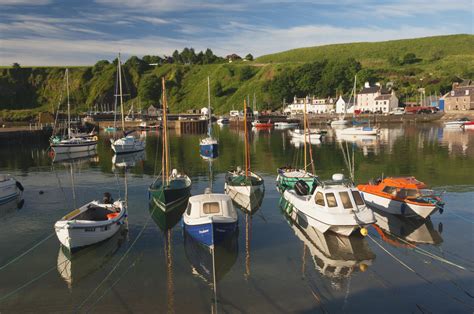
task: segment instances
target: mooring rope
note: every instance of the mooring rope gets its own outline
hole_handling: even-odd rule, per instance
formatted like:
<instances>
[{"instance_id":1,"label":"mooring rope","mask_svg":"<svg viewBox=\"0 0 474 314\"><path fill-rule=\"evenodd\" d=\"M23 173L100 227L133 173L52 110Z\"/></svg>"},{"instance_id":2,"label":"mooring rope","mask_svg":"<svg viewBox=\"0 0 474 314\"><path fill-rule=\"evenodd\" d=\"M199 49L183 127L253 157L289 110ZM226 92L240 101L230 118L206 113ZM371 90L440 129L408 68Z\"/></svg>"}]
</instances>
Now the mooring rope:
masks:
<instances>
[{"instance_id":1,"label":"mooring rope","mask_svg":"<svg viewBox=\"0 0 474 314\"><path fill-rule=\"evenodd\" d=\"M43 239L34 245L29 249L24 252L11 260L4 265L0 267L0 271L1 271L13 263L17 261L23 257L50 238L56 233L53 232Z\"/></svg>"},{"instance_id":2,"label":"mooring rope","mask_svg":"<svg viewBox=\"0 0 474 314\"><path fill-rule=\"evenodd\" d=\"M155 208L154 208L151 215L148 218L139 233L130 246L127 250L114 266L111 270L106 276L96 287L79 305L77 308L77 310L81 309L85 304L98 290L112 274L114 272L129 253L138 240L141 236L146 228L155 210Z\"/></svg>"}]
</instances>

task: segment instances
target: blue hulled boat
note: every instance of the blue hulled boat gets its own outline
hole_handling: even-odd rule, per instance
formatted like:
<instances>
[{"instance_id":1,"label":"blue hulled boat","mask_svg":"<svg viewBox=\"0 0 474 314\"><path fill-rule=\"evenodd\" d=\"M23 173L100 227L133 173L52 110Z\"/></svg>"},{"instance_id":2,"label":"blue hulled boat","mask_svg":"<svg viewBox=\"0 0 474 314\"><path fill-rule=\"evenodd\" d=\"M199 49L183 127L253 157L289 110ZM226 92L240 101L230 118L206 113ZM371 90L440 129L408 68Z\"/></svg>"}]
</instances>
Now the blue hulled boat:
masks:
<instances>
[{"instance_id":1,"label":"blue hulled boat","mask_svg":"<svg viewBox=\"0 0 474 314\"><path fill-rule=\"evenodd\" d=\"M238 227L238 218L237 213L233 205L232 200L228 195L211 193L202 194L190 197L187 209L183 216L184 226L184 231L197 241L207 246L211 246L222 242L228 237L234 233Z\"/></svg>"},{"instance_id":2,"label":"blue hulled boat","mask_svg":"<svg viewBox=\"0 0 474 314\"><path fill-rule=\"evenodd\" d=\"M210 102L210 85L209 76L208 79L208 128L207 137L203 139L201 139L200 144L200 155L205 158L209 158L213 159L218 157L218 143L217 139L213 138L212 135L212 118Z\"/></svg>"}]
</instances>

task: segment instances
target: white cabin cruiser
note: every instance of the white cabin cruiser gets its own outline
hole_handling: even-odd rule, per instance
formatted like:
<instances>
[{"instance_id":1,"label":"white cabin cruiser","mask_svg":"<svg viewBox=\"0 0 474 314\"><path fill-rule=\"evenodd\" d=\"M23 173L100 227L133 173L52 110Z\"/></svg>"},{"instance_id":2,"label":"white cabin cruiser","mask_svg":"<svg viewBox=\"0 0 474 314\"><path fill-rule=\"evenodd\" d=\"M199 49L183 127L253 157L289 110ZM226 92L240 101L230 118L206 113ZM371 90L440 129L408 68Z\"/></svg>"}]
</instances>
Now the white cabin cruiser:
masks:
<instances>
[{"instance_id":1,"label":"white cabin cruiser","mask_svg":"<svg viewBox=\"0 0 474 314\"><path fill-rule=\"evenodd\" d=\"M346 180L342 174L334 174L332 180L320 181L313 187L314 191L310 191L309 186L303 181L298 181L295 185L294 189L288 189L284 191L283 196L287 203L285 207L286 212L290 214L294 210L298 216L298 223L301 225L309 225L321 232L332 231L341 235L348 236L357 229L361 229L361 233L366 234L367 230L364 227L373 223L376 221L373 213L371 209L367 207L359 191L350 180Z\"/></svg>"},{"instance_id":2,"label":"white cabin cruiser","mask_svg":"<svg viewBox=\"0 0 474 314\"><path fill-rule=\"evenodd\" d=\"M313 129L309 129L305 132L301 129L297 129L293 130L290 130L289 132L292 137L296 139L300 139L304 140L305 136L306 138L307 142L308 141L316 139L321 139L321 138L323 134L320 130Z\"/></svg>"},{"instance_id":3,"label":"white cabin cruiser","mask_svg":"<svg viewBox=\"0 0 474 314\"><path fill-rule=\"evenodd\" d=\"M340 130L340 135L367 135L374 136L379 134L380 132L381 131L377 128L368 126L354 126L356 127L351 127Z\"/></svg>"}]
</instances>

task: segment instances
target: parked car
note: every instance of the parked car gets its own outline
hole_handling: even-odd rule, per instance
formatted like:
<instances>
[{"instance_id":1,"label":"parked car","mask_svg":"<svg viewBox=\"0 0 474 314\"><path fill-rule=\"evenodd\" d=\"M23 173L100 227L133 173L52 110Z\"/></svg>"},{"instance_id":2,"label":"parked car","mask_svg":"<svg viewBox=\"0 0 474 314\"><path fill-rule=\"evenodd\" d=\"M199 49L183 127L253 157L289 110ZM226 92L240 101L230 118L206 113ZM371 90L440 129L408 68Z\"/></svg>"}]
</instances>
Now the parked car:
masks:
<instances>
[{"instance_id":1,"label":"parked car","mask_svg":"<svg viewBox=\"0 0 474 314\"><path fill-rule=\"evenodd\" d=\"M405 108L401 107L399 107L395 108L392 112L391 110L390 115L401 115L405 114Z\"/></svg>"}]
</instances>

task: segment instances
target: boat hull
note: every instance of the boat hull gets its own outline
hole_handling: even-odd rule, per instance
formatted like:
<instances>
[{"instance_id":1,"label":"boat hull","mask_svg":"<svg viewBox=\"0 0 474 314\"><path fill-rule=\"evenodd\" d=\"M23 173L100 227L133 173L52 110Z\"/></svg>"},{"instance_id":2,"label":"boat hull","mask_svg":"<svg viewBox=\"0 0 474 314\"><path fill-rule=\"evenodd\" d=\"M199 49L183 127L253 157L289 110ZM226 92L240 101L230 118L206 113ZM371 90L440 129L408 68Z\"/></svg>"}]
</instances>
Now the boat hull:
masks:
<instances>
[{"instance_id":1,"label":"boat hull","mask_svg":"<svg viewBox=\"0 0 474 314\"><path fill-rule=\"evenodd\" d=\"M316 210L312 206L308 206L308 198L297 196L293 190L286 190L283 194L281 206L292 219L296 221L304 230L309 226L313 227L322 233L329 231L331 231L344 236L348 236L356 230L360 229L360 227L368 226L376 221L372 210L366 207L361 211L354 213L349 212L335 214Z\"/></svg>"},{"instance_id":2,"label":"boat hull","mask_svg":"<svg viewBox=\"0 0 474 314\"><path fill-rule=\"evenodd\" d=\"M190 196L191 185L191 181L188 177L176 180L171 180L170 185L163 188L159 180L155 181L149 188L150 201L156 206L163 212L167 212L172 211L178 207L183 202L188 200Z\"/></svg>"},{"instance_id":3,"label":"boat hull","mask_svg":"<svg viewBox=\"0 0 474 314\"><path fill-rule=\"evenodd\" d=\"M120 139L114 142L113 142L111 146L113 151L117 154L121 154L137 152L142 151L145 149L145 143L144 141L136 140L132 142L124 142L120 141L123 139Z\"/></svg>"},{"instance_id":4,"label":"boat hull","mask_svg":"<svg viewBox=\"0 0 474 314\"><path fill-rule=\"evenodd\" d=\"M51 147L57 155L58 154L74 153L83 152L89 152L95 150L97 146L97 141L92 141L85 144L51 144Z\"/></svg>"},{"instance_id":5,"label":"boat hull","mask_svg":"<svg viewBox=\"0 0 474 314\"><path fill-rule=\"evenodd\" d=\"M277 190L281 193L288 189L294 189L295 183L302 179L310 188L311 191L315 182L316 178L308 173L304 174L304 170L300 170L286 171L281 168L278 171L278 175L276 180Z\"/></svg>"},{"instance_id":6,"label":"boat hull","mask_svg":"<svg viewBox=\"0 0 474 314\"><path fill-rule=\"evenodd\" d=\"M11 178L11 179L4 181L0 182L0 205L8 203L16 199L19 200L20 198L21 192L18 187L17 185L17 181L15 179Z\"/></svg>"},{"instance_id":7,"label":"boat hull","mask_svg":"<svg viewBox=\"0 0 474 314\"><path fill-rule=\"evenodd\" d=\"M200 144L200 154L202 157L209 158L217 158L218 156L218 144Z\"/></svg>"},{"instance_id":8,"label":"boat hull","mask_svg":"<svg viewBox=\"0 0 474 314\"><path fill-rule=\"evenodd\" d=\"M184 231L195 240L204 245L209 246L215 245L221 243L228 237L232 235L236 230L238 226L238 221L226 222L216 222L211 220L209 222L200 224L192 225L184 223Z\"/></svg>"},{"instance_id":9,"label":"boat hull","mask_svg":"<svg viewBox=\"0 0 474 314\"><path fill-rule=\"evenodd\" d=\"M377 195L372 193L361 191L366 204L379 210L390 214L399 215L407 217L417 217L426 218L437 211L438 207L434 204L418 205L387 198L382 196Z\"/></svg>"}]
</instances>

